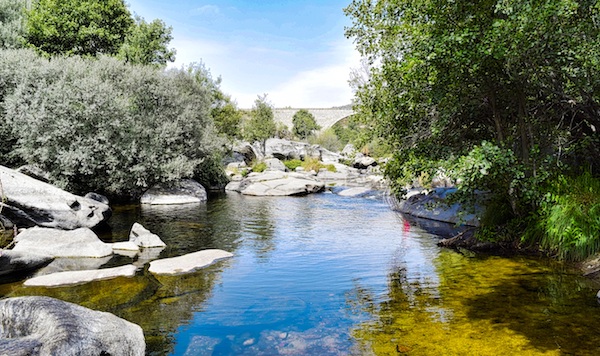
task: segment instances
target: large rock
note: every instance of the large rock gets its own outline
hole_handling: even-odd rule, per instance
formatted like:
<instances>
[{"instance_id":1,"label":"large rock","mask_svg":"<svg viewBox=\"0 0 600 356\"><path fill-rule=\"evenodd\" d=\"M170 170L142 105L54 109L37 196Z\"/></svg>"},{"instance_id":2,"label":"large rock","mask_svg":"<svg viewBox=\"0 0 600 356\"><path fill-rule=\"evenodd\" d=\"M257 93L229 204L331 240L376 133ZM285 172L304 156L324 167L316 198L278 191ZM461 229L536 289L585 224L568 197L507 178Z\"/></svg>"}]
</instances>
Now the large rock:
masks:
<instances>
[{"instance_id":1,"label":"large rock","mask_svg":"<svg viewBox=\"0 0 600 356\"><path fill-rule=\"evenodd\" d=\"M158 185L153 187L144 193L140 200L141 204L160 205L170 205L196 203L203 203L207 201L207 193L204 187L199 183L193 180L187 179L185 180Z\"/></svg>"},{"instance_id":2,"label":"large rock","mask_svg":"<svg viewBox=\"0 0 600 356\"><path fill-rule=\"evenodd\" d=\"M267 165L266 171L278 171L285 172L287 169L285 165L279 159L275 158L269 158L271 159L267 159L263 162Z\"/></svg>"},{"instance_id":3,"label":"large rock","mask_svg":"<svg viewBox=\"0 0 600 356\"><path fill-rule=\"evenodd\" d=\"M161 275L171 275L187 273L203 268L221 260L233 257L233 254L222 250L214 249L209 249L177 257L152 261L148 269L150 273Z\"/></svg>"},{"instance_id":4,"label":"large rock","mask_svg":"<svg viewBox=\"0 0 600 356\"><path fill-rule=\"evenodd\" d=\"M450 205L446 204L446 199L448 195L453 193L456 189L450 189L438 188L433 191L426 193L415 191L409 192L404 200L398 201L395 205L395 209L403 213L411 215L416 217L460 225L475 226L479 226L478 216L482 216L483 210L481 207L477 206L474 213L467 211L461 205L457 203Z\"/></svg>"},{"instance_id":5,"label":"large rock","mask_svg":"<svg viewBox=\"0 0 600 356\"><path fill-rule=\"evenodd\" d=\"M81 228L74 230L61 230L37 227L33 227L22 232L15 237L16 245L12 250L15 251L34 253L56 257L93 257L98 258L108 256L113 253L112 249L110 245L102 242L93 231L87 228Z\"/></svg>"},{"instance_id":6,"label":"large rock","mask_svg":"<svg viewBox=\"0 0 600 356\"><path fill-rule=\"evenodd\" d=\"M235 161L243 160L247 165L259 158L262 157L256 149L250 144L246 142L238 142L233 149L234 157Z\"/></svg>"},{"instance_id":7,"label":"large rock","mask_svg":"<svg viewBox=\"0 0 600 356\"><path fill-rule=\"evenodd\" d=\"M0 250L0 281L10 280L14 280L48 264L54 259L49 256L36 254L25 251L4 250Z\"/></svg>"},{"instance_id":8,"label":"large rock","mask_svg":"<svg viewBox=\"0 0 600 356\"><path fill-rule=\"evenodd\" d=\"M288 173L276 171L270 171L262 173L252 173L236 187L230 187L227 189L238 188L235 190L245 195L260 196L280 196L303 195L320 192L324 187L324 183L306 175L298 173Z\"/></svg>"},{"instance_id":9,"label":"large rock","mask_svg":"<svg viewBox=\"0 0 600 356\"><path fill-rule=\"evenodd\" d=\"M30 278L24 282L24 286L39 286L50 287L88 283L94 281L110 279L118 277L133 277L138 269L139 268L133 265L127 265L125 266L103 269L72 271L66 271Z\"/></svg>"},{"instance_id":10,"label":"large rock","mask_svg":"<svg viewBox=\"0 0 600 356\"><path fill-rule=\"evenodd\" d=\"M158 235L152 233L148 230L138 223L134 223L130 232L129 241L132 242L138 246L146 248L162 247L166 247L166 244L162 241Z\"/></svg>"},{"instance_id":11,"label":"large rock","mask_svg":"<svg viewBox=\"0 0 600 356\"><path fill-rule=\"evenodd\" d=\"M0 300L0 355L36 355L91 356L105 355L118 356L141 356L145 354L145 342L142 329L137 325L109 313L96 311L63 301L47 297L20 297Z\"/></svg>"},{"instance_id":12,"label":"large rock","mask_svg":"<svg viewBox=\"0 0 600 356\"><path fill-rule=\"evenodd\" d=\"M23 227L39 226L64 229L74 229L82 227L93 228L110 217L111 211L108 205L95 200L75 195L11 169L0 166L0 179L6 200L3 206L2 213L18 226Z\"/></svg>"},{"instance_id":13,"label":"large rock","mask_svg":"<svg viewBox=\"0 0 600 356\"><path fill-rule=\"evenodd\" d=\"M320 158L320 150L319 146L306 143L274 138L271 138L266 141L265 149L266 157L274 157L281 160L294 159L316 158Z\"/></svg>"}]
</instances>

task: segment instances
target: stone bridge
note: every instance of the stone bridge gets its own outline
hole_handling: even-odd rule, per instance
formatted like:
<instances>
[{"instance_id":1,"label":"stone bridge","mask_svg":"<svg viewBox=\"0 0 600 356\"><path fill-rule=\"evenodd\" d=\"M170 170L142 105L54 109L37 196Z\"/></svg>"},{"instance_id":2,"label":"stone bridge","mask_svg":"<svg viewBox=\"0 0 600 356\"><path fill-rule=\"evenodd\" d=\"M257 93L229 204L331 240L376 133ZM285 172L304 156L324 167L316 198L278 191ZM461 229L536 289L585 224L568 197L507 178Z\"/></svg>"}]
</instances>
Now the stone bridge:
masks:
<instances>
[{"instance_id":1,"label":"stone bridge","mask_svg":"<svg viewBox=\"0 0 600 356\"><path fill-rule=\"evenodd\" d=\"M321 128L323 130L330 128L337 122L354 114L354 111L350 109L337 109L333 108L327 109L322 109L318 108L316 109L305 109L313 115L317 123ZM274 116L274 120L277 124L279 122L285 124L291 130L293 126L292 119L295 113L302 109L285 108L281 109L273 109Z\"/></svg>"}]
</instances>

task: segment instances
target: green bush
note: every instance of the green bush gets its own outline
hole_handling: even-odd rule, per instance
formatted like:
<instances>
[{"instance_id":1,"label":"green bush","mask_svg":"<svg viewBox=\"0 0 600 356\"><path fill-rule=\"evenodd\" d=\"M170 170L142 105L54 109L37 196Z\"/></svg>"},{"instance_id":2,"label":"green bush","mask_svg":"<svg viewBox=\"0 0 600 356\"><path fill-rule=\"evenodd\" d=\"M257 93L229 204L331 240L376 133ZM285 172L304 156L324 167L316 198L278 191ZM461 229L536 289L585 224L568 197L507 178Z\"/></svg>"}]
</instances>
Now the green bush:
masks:
<instances>
[{"instance_id":1,"label":"green bush","mask_svg":"<svg viewBox=\"0 0 600 356\"><path fill-rule=\"evenodd\" d=\"M266 163L261 161L262 162L253 163L252 166L252 172L260 173L264 172L267 168L267 164Z\"/></svg>"},{"instance_id":2,"label":"green bush","mask_svg":"<svg viewBox=\"0 0 600 356\"><path fill-rule=\"evenodd\" d=\"M216 134L210 114L211 97L209 88L195 77L196 73L184 69L165 71L147 66L134 66L106 57L94 60L77 57L45 59L33 58L30 51L4 51L0 57L1 78L0 88L5 116L0 128L0 133L14 143L14 154L27 163L38 166L49 173L53 182L71 191L82 193L92 190L101 192L111 196L136 197L153 184L194 176L195 170L214 154L220 152L222 143Z\"/></svg>"},{"instance_id":3,"label":"green bush","mask_svg":"<svg viewBox=\"0 0 600 356\"><path fill-rule=\"evenodd\" d=\"M311 144L316 144L328 150L333 152L337 152L342 150L344 145L340 140L332 128L326 130L315 135L308 136L308 142Z\"/></svg>"},{"instance_id":4,"label":"green bush","mask_svg":"<svg viewBox=\"0 0 600 356\"><path fill-rule=\"evenodd\" d=\"M600 179L595 178L587 172L574 178L561 175L554 184L541 205L538 226L542 236L540 243L541 247L557 255L560 259L575 260L581 260L600 251Z\"/></svg>"},{"instance_id":5,"label":"green bush","mask_svg":"<svg viewBox=\"0 0 600 356\"><path fill-rule=\"evenodd\" d=\"M293 159L291 160L287 160L283 162L287 169L288 169L291 171L295 171L295 169L302 166L303 162L299 159Z\"/></svg>"}]
</instances>

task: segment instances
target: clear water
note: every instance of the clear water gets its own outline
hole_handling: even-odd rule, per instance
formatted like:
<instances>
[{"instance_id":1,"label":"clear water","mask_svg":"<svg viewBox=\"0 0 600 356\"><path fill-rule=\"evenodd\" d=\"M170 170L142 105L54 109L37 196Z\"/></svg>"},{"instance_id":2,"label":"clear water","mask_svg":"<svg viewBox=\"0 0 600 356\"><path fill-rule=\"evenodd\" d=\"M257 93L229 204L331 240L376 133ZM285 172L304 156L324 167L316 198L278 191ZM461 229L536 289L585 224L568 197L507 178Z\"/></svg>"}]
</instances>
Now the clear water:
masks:
<instances>
[{"instance_id":1,"label":"clear water","mask_svg":"<svg viewBox=\"0 0 600 356\"><path fill-rule=\"evenodd\" d=\"M213 199L207 205L170 208L119 207L110 222L111 230L102 235L103 240L124 241L132 223L137 221L162 237L169 247L161 252L161 257L175 256L208 248L219 248L232 252L234 257L191 275L157 278L142 270L135 278L122 278L63 288L27 288L18 283L0 286L0 296L47 295L74 302L94 309L108 311L140 325L144 329L150 355L398 355L472 355L529 354L533 355L600 354L597 337L600 333L600 309L595 299L598 286L563 265L533 258L480 256L440 249L436 245L438 238L404 221L381 198L348 198L327 193L305 197L259 198L233 194ZM105 267L135 262L136 258L120 256L106 262Z\"/></svg>"}]
</instances>

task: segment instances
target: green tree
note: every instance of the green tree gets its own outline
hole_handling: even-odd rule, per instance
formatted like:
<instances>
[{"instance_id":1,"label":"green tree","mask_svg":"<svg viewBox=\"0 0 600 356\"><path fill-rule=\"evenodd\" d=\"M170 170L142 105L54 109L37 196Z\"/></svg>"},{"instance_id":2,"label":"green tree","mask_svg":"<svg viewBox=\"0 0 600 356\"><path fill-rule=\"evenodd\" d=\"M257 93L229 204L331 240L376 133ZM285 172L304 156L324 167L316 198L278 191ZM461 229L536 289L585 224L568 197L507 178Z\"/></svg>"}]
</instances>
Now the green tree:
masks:
<instances>
[{"instance_id":1,"label":"green tree","mask_svg":"<svg viewBox=\"0 0 600 356\"><path fill-rule=\"evenodd\" d=\"M27 14L27 40L30 45L42 52L52 55L59 54L74 55L81 55L116 54L121 47L134 22L132 17L123 0L36 0Z\"/></svg>"},{"instance_id":2,"label":"green tree","mask_svg":"<svg viewBox=\"0 0 600 356\"><path fill-rule=\"evenodd\" d=\"M266 139L273 137L276 131L276 125L274 121L274 117L272 105L267 100L267 93L262 96L258 96L250 113L250 119L247 121L243 131L243 138L251 142L260 142L263 150L263 156L266 152Z\"/></svg>"},{"instance_id":3,"label":"green tree","mask_svg":"<svg viewBox=\"0 0 600 356\"><path fill-rule=\"evenodd\" d=\"M301 109L296 112L293 116L292 120L293 126L293 133L301 139L305 139L314 131L318 131L321 127L317 123L314 117L310 112L305 109Z\"/></svg>"},{"instance_id":4,"label":"green tree","mask_svg":"<svg viewBox=\"0 0 600 356\"><path fill-rule=\"evenodd\" d=\"M233 141L241 137L241 126L242 113L236 106L235 102L231 100L230 96L226 95L219 90L216 96L215 103L211 111L211 114L218 132L226 136L230 143L233 144Z\"/></svg>"},{"instance_id":5,"label":"green tree","mask_svg":"<svg viewBox=\"0 0 600 356\"><path fill-rule=\"evenodd\" d=\"M149 23L139 16L135 16L135 23L130 29L118 53L117 57L133 64L165 66L169 62L174 62L176 52L174 48L169 49L168 46L172 38L172 27L166 25L162 20L156 19Z\"/></svg>"},{"instance_id":6,"label":"green tree","mask_svg":"<svg viewBox=\"0 0 600 356\"><path fill-rule=\"evenodd\" d=\"M491 192L510 221L526 221L538 208L548 182L562 170L575 172L580 167L588 167L596 177L600 172L600 139L597 131L600 125L600 76L595 68L600 61L600 3L593 0L484 0L480 1L408 0L355 0L344 10L353 22L345 34L354 39L358 49L371 65L369 80L358 85L356 110L362 123L370 123L371 132L394 145L395 157L386 172L394 182L405 183L408 175L418 176L432 168L427 162L458 162L462 183L460 189L466 192L478 189ZM494 177L498 175L495 167L501 167L501 185ZM409 164L425 171L403 169Z\"/></svg>"},{"instance_id":7,"label":"green tree","mask_svg":"<svg viewBox=\"0 0 600 356\"><path fill-rule=\"evenodd\" d=\"M27 1L25 0L0 0L0 49L11 48L19 48L23 46L25 33L25 12Z\"/></svg>"}]
</instances>

